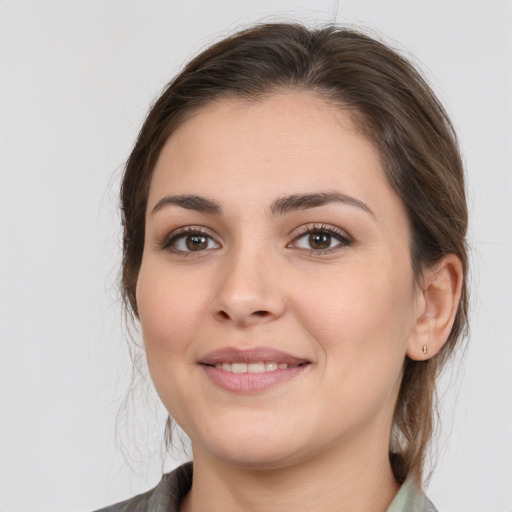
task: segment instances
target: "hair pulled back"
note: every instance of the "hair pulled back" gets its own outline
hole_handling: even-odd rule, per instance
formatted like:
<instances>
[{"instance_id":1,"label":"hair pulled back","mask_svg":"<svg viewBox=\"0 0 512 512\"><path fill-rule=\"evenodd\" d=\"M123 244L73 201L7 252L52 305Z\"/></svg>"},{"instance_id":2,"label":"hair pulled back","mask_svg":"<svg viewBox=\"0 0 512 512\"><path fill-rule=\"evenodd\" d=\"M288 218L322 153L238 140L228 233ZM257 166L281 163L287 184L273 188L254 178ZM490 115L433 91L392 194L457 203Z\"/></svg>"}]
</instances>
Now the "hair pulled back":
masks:
<instances>
[{"instance_id":1,"label":"hair pulled back","mask_svg":"<svg viewBox=\"0 0 512 512\"><path fill-rule=\"evenodd\" d=\"M468 260L466 244L467 216L463 167L454 131L445 111L428 85L408 61L379 41L354 30L333 26L312 30L298 24L275 23L261 25L242 31L215 44L194 58L165 89L148 114L126 166L121 189L123 233L122 288L125 304L137 317L136 286L143 253L147 197L153 170L165 141L186 118L211 101L225 97L235 97L256 100L278 91L295 90L312 93L350 113L357 127L377 148L389 183L405 206L411 228L410 250L415 276L419 282L424 268L436 264L445 254L454 253L462 261L464 273L461 298L452 331L441 352L426 361L405 360L401 385L395 411L390 453L393 469L398 482L409 476L421 483L424 463L434 424L436 379L466 329L468 301L466 282Z\"/></svg>"}]
</instances>

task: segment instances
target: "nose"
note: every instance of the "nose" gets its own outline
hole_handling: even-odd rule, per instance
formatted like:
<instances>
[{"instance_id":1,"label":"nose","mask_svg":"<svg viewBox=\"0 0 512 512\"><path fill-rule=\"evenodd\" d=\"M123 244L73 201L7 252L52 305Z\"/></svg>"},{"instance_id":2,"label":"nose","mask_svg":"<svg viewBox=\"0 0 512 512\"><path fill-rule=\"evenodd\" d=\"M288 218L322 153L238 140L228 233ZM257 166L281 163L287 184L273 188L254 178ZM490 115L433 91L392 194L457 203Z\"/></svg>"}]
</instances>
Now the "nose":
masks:
<instances>
[{"instance_id":1,"label":"nose","mask_svg":"<svg viewBox=\"0 0 512 512\"><path fill-rule=\"evenodd\" d=\"M248 250L239 250L223 263L224 268L218 275L218 285L213 303L213 314L218 322L231 323L240 328L267 322L282 316L285 310L285 300L281 291L278 268L270 262L270 257Z\"/></svg>"}]
</instances>

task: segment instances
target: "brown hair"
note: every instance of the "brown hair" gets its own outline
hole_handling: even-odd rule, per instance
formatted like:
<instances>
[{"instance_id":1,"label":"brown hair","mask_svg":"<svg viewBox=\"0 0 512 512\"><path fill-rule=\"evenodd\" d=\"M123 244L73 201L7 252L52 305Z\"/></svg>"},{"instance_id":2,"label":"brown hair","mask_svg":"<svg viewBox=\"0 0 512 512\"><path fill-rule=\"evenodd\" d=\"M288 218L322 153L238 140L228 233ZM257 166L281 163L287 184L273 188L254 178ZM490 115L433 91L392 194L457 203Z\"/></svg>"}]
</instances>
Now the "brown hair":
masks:
<instances>
[{"instance_id":1,"label":"brown hair","mask_svg":"<svg viewBox=\"0 0 512 512\"><path fill-rule=\"evenodd\" d=\"M122 290L126 305L137 316L135 290L143 252L146 207L149 185L154 167L164 143L178 125L202 106L221 97L256 99L280 90L301 90L315 94L351 113L358 127L378 149L389 182L405 206L411 227L411 257L416 280L421 278L423 268L438 262L445 254L454 253L462 261L464 272L462 295L452 330L442 351L434 357L420 362L406 358L401 386L396 406L390 452L392 467L399 482L409 475L420 484L428 446L432 436L435 408L435 382L442 368L466 330L468 302L466 280L468 262L466 244L467 214L463 168L454 131L445 111L428 85L409 62L383 43L354 30L333 26L312 30L298 24L277 23L261 25L242 31L215 44L193 59L165 89L148 114L126 166L121 191L123 236Z\"/></svg>"}]
</instances>

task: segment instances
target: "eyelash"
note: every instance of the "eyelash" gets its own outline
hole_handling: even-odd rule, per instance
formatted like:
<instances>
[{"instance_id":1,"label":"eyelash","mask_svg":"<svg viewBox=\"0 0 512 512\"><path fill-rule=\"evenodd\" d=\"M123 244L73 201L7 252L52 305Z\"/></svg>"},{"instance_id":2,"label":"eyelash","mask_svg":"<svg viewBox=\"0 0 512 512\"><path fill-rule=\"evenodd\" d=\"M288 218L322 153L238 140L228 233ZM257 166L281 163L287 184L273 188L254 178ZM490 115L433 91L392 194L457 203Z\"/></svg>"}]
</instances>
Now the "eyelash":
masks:
<instances>
[{"instance_id":1,"label":"eyelash","mask_svg":"<svg viewBox=\"0 0 512 512\"><path fill-rule=\"evenodd\" d=\"M308 224L299 228L299 232L291 242L285 247L290 248L296 248L300 250L309 252L312 255L321 255L337 251L344 247L350 246L354 243L345 232L338 228L321 224ZM168 250L174 253L179 254L187 255L195 252L200 253L213 248L207 247L198 251L178 249L174 246L178 241L185 240L189 237L194 236L203 237L207 239L207 246L212 240L218 249L221 245L217 242L209 231L201 227L191 226L187 226L174 231L164 238L158 245L163 250ZM297 243L300 239L314 234L322 234L330 236L339 242L335 246L324 249L303 248L297 247Z\"/></svg>"},{"instance_id":2,"label":"eyelash","mask_svg":"<svg viewBox=\"0 0 512 512\"><path fill-rule=\"evenodd\" d=\"M339 243L332 247L329 247L325 249L314 249L298 248L308 252L312 255L321 255L337 251L344 247L348 247L353 245L353 240L342 230L333 226L328 226L324 224L309 224L301 227L299 233L287 247L291 247L295 246L299 240L307 235L311 236L313 234L325 234L335 239Z\"/></svg>"},{"instance_id":3,"label":"eyelash","mask_svg":"<svg viewBox=\"0 0 512 512\"><path fill-rule=\"evenodd\" d=\"M218 247L219 245L209 231L201 227L191 226L187 226L174 231L167 236L159 243L159 247L163 250L168 250L175 253L185 255L196 252L204 252L204 250L194 251L189 251L178 249L173 246L180 240L186 240L187 237L195 236L202 237L214 242Z\"/></svg>"}]
</instances>

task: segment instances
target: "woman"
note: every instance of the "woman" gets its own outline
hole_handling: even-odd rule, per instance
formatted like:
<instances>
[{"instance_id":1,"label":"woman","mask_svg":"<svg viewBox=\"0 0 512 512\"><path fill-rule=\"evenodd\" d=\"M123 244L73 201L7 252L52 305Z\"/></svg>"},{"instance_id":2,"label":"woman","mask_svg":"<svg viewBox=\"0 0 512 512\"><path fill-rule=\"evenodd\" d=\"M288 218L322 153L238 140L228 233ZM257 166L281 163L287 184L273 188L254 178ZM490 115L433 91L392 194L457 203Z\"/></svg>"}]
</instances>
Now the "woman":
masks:
<instances>
[{"instance_id":1,"label":"woman","mask_svg":"<svg viewBox=\"0 0 512 512\"><path fill-rule=\"evenodd\" d=\"M333 27L313 31L293 24L270 24L248 29L218 43L200 54L172 81L150 111L126 167L121 191L124 234L122 286L127 304L141 324L148 364L157 392L172 417L191 438L194 462L167 474L154 490L103 510L110 511L294 510L411 512L436 510L421 490L426 452L432 434L434 385L437 377L466 328L467 216L462 165L451 123L431 90L408 62L381 43L354 31Z\"/></svg>"}]
</instances>

